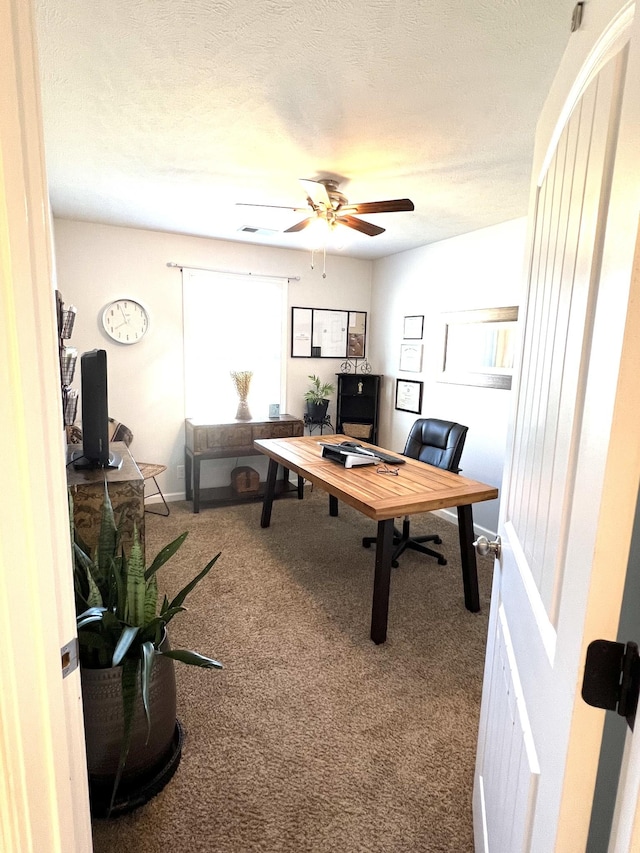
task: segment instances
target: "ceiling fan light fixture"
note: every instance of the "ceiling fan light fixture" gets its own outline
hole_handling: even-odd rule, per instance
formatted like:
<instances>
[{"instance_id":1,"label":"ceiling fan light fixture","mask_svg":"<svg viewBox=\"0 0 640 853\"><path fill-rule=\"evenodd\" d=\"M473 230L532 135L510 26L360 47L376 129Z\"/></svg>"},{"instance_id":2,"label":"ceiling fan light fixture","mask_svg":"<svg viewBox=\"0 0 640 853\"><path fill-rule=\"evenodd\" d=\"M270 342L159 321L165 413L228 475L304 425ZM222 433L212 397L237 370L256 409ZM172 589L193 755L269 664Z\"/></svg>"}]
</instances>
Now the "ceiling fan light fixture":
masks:
<instances>
[{"instance_id":1,"label":"ceiling fan light fixture","mask_svg":"<svg viewBox=\"0 0 640 853\"><path fill-rule=\"evenodd\" d=\"M300 182L306 193L309 212L306 217L285 229L284 233L291 233L305 231L314 235L312 241L314 249L326 247L328 237L338 224L371 237L384 233L385 229L358 216L380 213L407 212L415 210L413 202L407 198L357 203L350 203L345 195L339 190L337 181L330 179L312 180L300 178ZM288 210L300 210L300 208L289 207ZM263 205L267 207L278 207L273 205Z\"/></svg>"},{"instance_id":2,"label":"ceiling fan light fixture","mask_svg":"<svg viewBox=\"0 0 640 853\"><path fill-rule=\"evenodd\" d=\"M347 243L345 239L346 233L344 229L340 228L336 228L334 223L331 232L331 241L333 246L336 250L341 251L346 247Z\"/></svg>"},{"instance_id":3,"label":"ceiling fan light fixture","mask_svg":"<svg viewBox=\"0 0 640 853\"><path fill-rule=\"evenodd\" d=\"M308 237L308 245L313 252L325 248L330 234L331 228L326 218L319 216L311 222L305 230Z\"/></svg>"}]
</instances>

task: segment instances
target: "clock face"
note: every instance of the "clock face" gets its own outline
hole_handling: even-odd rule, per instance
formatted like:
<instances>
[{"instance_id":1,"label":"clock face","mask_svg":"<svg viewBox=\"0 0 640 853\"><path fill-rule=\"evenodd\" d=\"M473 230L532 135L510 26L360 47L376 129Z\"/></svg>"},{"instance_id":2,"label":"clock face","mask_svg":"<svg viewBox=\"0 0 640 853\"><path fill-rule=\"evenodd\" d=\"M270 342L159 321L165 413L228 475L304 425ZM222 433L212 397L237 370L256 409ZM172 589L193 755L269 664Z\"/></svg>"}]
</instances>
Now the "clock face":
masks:
<instances>
[{"instance_id":1,"label":"clock face","mask_svg":"<svg viewBox=\"0 0 640 853\"><path fill-rule=\"evenodd\" d=\"M146 309L136 301L129 299L119 299L109 304L103 311L102 320L103 326L106 332L114 341L124 344L133 344L139 342L147 331L149 318Z\"/></svg>"}]
</instances>

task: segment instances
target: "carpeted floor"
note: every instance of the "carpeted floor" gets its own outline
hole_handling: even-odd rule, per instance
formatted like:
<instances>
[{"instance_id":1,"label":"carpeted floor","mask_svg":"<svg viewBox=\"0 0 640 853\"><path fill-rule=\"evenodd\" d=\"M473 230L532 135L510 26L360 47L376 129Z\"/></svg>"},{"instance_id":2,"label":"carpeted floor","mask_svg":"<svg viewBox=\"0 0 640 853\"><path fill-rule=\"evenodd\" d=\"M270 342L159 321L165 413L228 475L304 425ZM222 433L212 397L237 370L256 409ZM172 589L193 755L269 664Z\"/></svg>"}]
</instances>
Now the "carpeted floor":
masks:
<instances>
[{"instance_id":1,"label":"carpeted floor","mask_svg":"<svg viewBox=\"0 0 640 853\"><path fill-rule=\"evenodd\" d=\"M407 551L392 576L388 641L379 647L369 640L374 553L360 546L362 535L375 535L375 524L341 503L339 519L329 517L327 495L307 488L304 501L289 499L274 503L271 528L260 529L260 503L191 512L190 503L172 503L170 518L147 515L147 561L184 529L190 531L183 548L160 572L160 589L175 594L218 550L223 553L213 571L186 601L189 610L171 622L171 643L219 658L226 667L219 673L177 664L178 715L186 733L180 766L166 788L143 808L113 820L93 821L95 853L254 853L465 853L473 851L471 797L491 577L492 561L478 558L482 612L474 615L464 609L456 528L432 515L419 517L413 529L441 533L449 565L440 568L435 560Z\"/></svg>"}]
</instances>

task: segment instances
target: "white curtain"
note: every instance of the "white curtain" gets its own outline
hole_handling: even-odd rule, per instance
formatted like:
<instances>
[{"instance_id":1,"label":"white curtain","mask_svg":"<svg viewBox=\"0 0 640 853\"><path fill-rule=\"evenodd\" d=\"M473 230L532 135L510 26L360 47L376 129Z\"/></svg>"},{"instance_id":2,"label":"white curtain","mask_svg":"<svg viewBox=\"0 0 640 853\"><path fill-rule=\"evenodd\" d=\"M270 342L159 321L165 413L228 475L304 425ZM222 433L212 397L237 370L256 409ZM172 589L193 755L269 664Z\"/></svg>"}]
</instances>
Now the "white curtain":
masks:
<instances>
[{"instance_id":1,"label":"white curtain","mask_svg":"<svg viewBox=\"0 0 640 853\"><path fill-rule=\"evenodd\" d=\"M232 371L252 371L248 403L253 418L268 418L268 404L279 403L281 412L286 411L286 320L288 279L212 272L183 268L183 296L185 389L185 417L216 423L234 419L238 401L236 390L230 375Z\"/></svg>"}]
</instances>

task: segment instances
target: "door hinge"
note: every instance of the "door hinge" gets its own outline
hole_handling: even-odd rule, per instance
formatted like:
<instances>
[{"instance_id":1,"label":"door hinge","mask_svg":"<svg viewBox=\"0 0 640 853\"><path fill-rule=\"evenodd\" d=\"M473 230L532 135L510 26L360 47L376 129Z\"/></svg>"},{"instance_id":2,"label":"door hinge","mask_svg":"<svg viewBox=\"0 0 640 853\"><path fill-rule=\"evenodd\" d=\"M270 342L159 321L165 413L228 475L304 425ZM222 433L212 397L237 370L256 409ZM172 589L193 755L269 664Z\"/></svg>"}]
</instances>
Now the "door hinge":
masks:
<instances>
[{"instance_id":1,"label":"door hinge","mask_svg":"<svg viewBox=\"0 0 640 853\"><path fill-rule=\"evenodd\" d=\"M76 637L60 649L61 659L62 677L65 678L73 672L78 667L78 639Z\"/></svg>"},{"instance_id":2,"label":"door hinge","mask_svg":"<svg viewBox=\"0 0 640 853\"><path fill-rule=\"evenodd\" d=\"M622 643L603 640L596 640L589 644L587 651L582 689L582 697L586 703L595 707L616 711L619 715L625 717L629 726L633 731L640 688L640 656L636 642L628 642L626 646Z\"/></svg>"}]
</instances>

